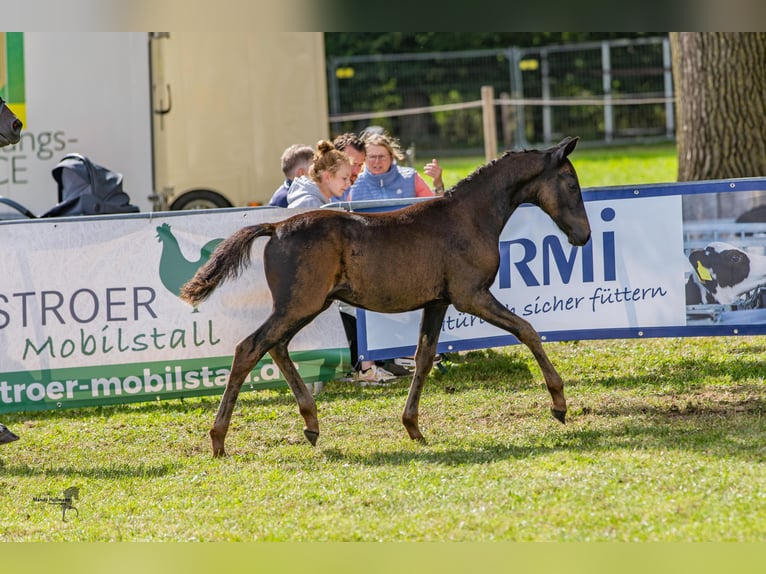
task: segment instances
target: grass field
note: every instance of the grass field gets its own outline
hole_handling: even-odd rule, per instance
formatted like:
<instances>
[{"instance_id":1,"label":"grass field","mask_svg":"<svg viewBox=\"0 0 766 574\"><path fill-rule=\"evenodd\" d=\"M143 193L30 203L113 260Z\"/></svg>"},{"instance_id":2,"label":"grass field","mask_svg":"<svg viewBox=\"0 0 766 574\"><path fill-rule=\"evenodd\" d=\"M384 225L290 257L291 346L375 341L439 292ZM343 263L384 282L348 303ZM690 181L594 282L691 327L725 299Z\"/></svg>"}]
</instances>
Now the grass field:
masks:
<instances>
[{"instance_id":1,"label":"grass field","mask_svg":"<svg viewBox=\"0 0 766 574\"><path fill-rule=\"evenodd\" d=\"M582 188L606 186L674 182L677 176L677 164L676 149L674 144L645 146L628 146L609 148L576 148L571 158L575 165ZM443 168L443 177L446 187L450 187L484 163L484 158L478 157L437 159ZM418 168L430 158L422 158L423 162L415 162Z\"/></svg>"},{"instance_id":2,"label":"grass field","mask_svg":"<svg viewBox=\"0 0 766 574\"><path fill-rule=\"evenodd\" d=\"M322 434L315 449L304 440L294 398L285 388L242 394L235 413L224 459L211 459L207 432L217 405L217 397L4 416L2 421L22 435L22 441L0 447L0 541L762 541L766 536L766 402L763 377L766 348L763 337L594 341L548 343L545 347L564 378L570 409L568 423L562 426L549 415L550 400L537 365L526 348L518 346L449 355L449 370L431 374L421 402L421 425L428 443L412 443L399 421L408 382L375 390L331 381L317 398ZM644 183L673 180L676 171L671 147L629 151L576 151L573 158L584 186ZM70 510L64 523L61 508L43 501L74 485L80 488L77 516Z\"/></svg>"}]
</instances>

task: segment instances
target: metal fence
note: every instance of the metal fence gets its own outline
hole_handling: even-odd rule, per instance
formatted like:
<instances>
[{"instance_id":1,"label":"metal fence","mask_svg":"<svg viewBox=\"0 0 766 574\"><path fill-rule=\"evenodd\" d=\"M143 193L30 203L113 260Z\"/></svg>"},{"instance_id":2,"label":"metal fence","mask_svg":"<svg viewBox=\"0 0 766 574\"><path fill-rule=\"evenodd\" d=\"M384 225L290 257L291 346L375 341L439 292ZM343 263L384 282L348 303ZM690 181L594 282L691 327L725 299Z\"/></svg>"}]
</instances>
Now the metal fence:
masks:
<instances>
[{"instance_id":1,"label":"metal fence","mask_svg":"<svg viewBox=\"0 0 766 574\"><path fill-rule=\"evenodd\" d=\"M523 148L557 141L566 135L578 135L587 143L605 144L641 140L671 140L675 138L673 86L668 36L647 38L526 48L512 47L494 50L339 57L328 59L328 79L331 133L358 132L372 124L381 126L400 139L402 144L428 154L482 154L484 142L481 102L481 86L493 86L497 137L503 149Z\"/></svg>"}]
</instances>

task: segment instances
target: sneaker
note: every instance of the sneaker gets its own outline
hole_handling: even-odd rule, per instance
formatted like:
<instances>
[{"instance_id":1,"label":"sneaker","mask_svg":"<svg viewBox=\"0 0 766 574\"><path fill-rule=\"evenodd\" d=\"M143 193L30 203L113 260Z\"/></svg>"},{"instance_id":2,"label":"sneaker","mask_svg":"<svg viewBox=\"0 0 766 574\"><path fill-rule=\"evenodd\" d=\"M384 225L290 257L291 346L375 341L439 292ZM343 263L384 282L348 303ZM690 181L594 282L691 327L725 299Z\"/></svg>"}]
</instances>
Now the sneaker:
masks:
<instances>
[{"instance_id":1,"label":"sneaker","mask_svg":"<svg viewBox=\"0 0 766 574\"><path fill-rule=\"evenodd\" d=\"M396 378L392 373L378 366L373 366L366 370L361 370L356 373L356 381L360 383L360 386L385 386L394 382Z\"/></svg>"},{"instance_id":2,"label":"sneaker","mask_svg":"<svg viewBox=\"0 0 766 574\"><path fill-rule=\"evenodd\" d=\"M403 357L394 359L395 364L405 368L414 369L416 366L414 355L413 357ZM433 365L437 365L441 363L443 357L439 354L434 356Z\"/></svg>"},{"instance_id":3,"label":"sneaker","mask_svg":"<svg viewBox=\"0 0 766 574\"><path fill-rule=\"evenodd\" d=\"M20 438L12 432L6 427L0 423L0 444L9 443L15 441Z\"/></svg>"},{"instance_id":4,"label":"sneaker","mask_svg":"<svg viewBox=\"0 0 766 574\"><path fill-rule=\"evenodd\" d=\"M382 363L382 368L397 377L408 377L412 375L412 371L407 368L403 366L398 364L395 360L388 360Z\"/></svg>"}]
</instances>

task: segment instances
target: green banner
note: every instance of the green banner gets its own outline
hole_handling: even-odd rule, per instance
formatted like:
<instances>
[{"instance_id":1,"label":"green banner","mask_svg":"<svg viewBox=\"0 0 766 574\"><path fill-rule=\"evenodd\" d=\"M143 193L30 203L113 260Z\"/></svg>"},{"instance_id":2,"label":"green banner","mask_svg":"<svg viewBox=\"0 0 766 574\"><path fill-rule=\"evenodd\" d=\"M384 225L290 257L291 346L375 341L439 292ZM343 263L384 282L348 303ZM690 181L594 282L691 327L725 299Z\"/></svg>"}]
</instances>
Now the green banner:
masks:
<instances>
[{"instance_id":1,"label":"green banner","mask_svg":"<svg viewBox=\"0 0 766 574\"><path fill-rule=\"evenodd\" d=\"M196 213L152 214L30 220L1 226L0 240L0 413L88 406L203 395L221 395L226 384L235 347L271 314L272 298L264 277L261 253L254 248L245 280L229 281L195 309L179 299L178 290L210 256L212 246L244 225L286 217L288 211L258 210L210 210ZM306 382L336 380L350 362L348 344L338 308L334 306L318 316L293 337L289 354ZM254 370L245 388L256 389L287 384L267 354Z\"/></svg>"},{"instance_id":2,"label":"green banner","mask_svg":"<svg viewBox=\"0 0 766 574\"><path fill-rule=\"evenodd\" d=\"M97 366L3 373L0 377L0 413L82 407L109 404L152 401L184 397L222 394L227 383L232 357L223 356L197 359L186 359L156 362ZM334 380L349 366L349 348L339 348L314 351L299 351L290 354L305 382ZM278 368L267 355L253 370L241 390L254 390L286 386L286 382Z\"/></svg>"},{"instance_id":3,"label":"green banner","mask_svg":"<svg viewBox=\"0 0 766 574\"><path fill-rule=\"evenodd\" d=\"M7 101L11 104L25 104L25 83L24 52L23 33L19 32L5 32L6 39L7 67Z\"/></svg>"}]
</instances>

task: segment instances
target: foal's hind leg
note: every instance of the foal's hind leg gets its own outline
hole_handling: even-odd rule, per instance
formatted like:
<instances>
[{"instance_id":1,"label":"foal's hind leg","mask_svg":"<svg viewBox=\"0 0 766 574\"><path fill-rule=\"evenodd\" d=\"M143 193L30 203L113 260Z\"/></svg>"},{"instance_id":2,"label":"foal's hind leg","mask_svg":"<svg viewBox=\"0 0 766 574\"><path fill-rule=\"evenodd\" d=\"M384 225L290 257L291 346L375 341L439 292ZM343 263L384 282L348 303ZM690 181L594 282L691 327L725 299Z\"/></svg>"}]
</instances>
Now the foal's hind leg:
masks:
<instances>
[{"instance_id":1,"label":"foal's hind leg","mask_svg":"<svg viewBox=\"0 0 766 574\"><path fill-rule=\"evenodd\" d=\"M227 384L223 395L212 427L209 432L211 438L213 455L215 457L225 456L224 444L231 418L241 387L247 376L266 352L284 336L287 330L280 325L280 321L272 314L260 328L240 342L236 347Z\"/></svg>"},{"instance_id":2,"label":"foal's hind leg","mask_svg":"<svg viewBox=\"0 0 766 574\"><path fill-rule=\"evenodd\" d=\"M539 335L530 323L514 314L504 306L487 290L474 295L468 305L460 305L459 309L470 313L494 325L510 332L529 348L535 357L540 367L553 402L551 412L556 419L564 424L567 408L563 390L563 382L560 376L550 361L542 345Z\"/></svg>"},{"instance_id":3,"label":"foal's hind leg","mask_svg":"<svg viewBox=\"0 0 766 574\"><path fill-rule=\"evenodd\" d=\"M280 341L269 352L289 385L298 403L299 411L305 422L304 437L315 447L319 434L319 429L316 403L312 395L308 390L289 356L287 343Z\"/></svg>"},{"instance_id":4,"label":"foal's hind leg","mask_svg":"<svg viewBox=\"0 0 766 574\"><path fill-rule=\"evenodd\" d=\"M416 440L425 440L419 429L418 421L419 401L425 380L432 367L443 319L447 309L447 305L439 305L432 305L424 308L421 321L420 332L415 358L416 367L402 416L402 421L411 439Z\"/></svg>"}]
</instances>

